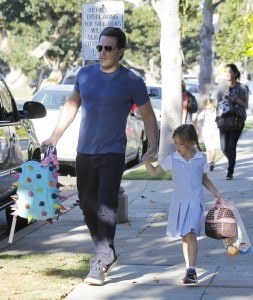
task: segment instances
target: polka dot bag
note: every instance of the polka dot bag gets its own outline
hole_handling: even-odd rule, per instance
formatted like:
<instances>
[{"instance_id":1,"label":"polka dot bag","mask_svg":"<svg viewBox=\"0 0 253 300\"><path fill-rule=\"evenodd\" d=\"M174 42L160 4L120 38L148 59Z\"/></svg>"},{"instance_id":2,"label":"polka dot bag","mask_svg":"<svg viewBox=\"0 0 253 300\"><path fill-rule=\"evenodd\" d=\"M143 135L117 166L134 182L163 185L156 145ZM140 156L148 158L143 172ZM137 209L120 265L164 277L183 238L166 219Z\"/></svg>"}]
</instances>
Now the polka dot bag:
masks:
<instances>
[{"instance_id":1,"label":"polka dot bag","mask_svg":"<svg viewBox=\"0 0 253 300\"><path fill-rule=\"evenodd\" d=\"M17 184L17 194L13 197L16 201L12 207L14 216L19 216L26 219L30 222L33 220L45 220L50 223L52 223L52 219L59 216L64 208L61 203L58 181L58 171L59 167L57 159L55 147L50 147L49 146L44 158L41 162L37 161L28 161L23 164L16 175L18 179Z\"/></svg>"}]
</instances>

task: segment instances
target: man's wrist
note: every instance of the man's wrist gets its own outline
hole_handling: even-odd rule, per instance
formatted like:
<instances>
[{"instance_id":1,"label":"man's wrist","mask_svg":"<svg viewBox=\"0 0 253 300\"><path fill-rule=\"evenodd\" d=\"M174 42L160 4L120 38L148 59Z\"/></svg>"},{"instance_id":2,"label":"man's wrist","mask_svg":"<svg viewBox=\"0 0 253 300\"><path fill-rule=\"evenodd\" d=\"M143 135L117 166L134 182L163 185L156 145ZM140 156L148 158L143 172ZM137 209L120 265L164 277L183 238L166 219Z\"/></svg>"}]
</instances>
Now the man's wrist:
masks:
<instances>
[{"instance_id":1,"label":"man's wrist","mask_svg":"<svg viewBox=\"0 0 253 300\"><path fill-rule=\"evenodd\" d=\"M157 152L158 151L158 147L156 146L148 146L148 150L154 152L152 151Z\"/></svg>"}]
</instances>

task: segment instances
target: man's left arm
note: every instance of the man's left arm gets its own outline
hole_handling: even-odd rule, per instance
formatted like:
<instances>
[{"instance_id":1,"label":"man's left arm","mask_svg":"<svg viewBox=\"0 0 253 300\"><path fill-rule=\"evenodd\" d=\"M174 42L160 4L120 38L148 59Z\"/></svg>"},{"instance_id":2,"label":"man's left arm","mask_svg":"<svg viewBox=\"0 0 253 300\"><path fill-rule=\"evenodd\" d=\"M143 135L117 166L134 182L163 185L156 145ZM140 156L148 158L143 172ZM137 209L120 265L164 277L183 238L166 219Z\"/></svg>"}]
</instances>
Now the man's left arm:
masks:
<instances>
[{"instance_id":1,"label":"man's left arm","mask_svg":"<svg viewBox=\"0 0 253 300\"><path fill-rule=\"evenodd\" d=\"M150 101L144 104L145 105L138 106L139 113L140 113L144 123L144 127L148 140L148 148L146 153L145 153L143 158L146 160L152 160L156 157L158 150L158 130L157 121Z\"/></svg>"}]
</instances>

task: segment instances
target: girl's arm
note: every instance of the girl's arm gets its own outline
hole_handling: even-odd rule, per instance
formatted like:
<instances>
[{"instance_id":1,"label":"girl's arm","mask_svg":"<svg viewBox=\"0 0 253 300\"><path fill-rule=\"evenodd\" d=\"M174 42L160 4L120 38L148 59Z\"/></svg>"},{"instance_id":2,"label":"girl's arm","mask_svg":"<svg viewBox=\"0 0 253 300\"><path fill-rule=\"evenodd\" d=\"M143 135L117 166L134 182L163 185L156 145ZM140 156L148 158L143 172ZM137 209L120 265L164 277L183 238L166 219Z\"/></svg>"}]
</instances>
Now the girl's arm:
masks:
<instances>
[{"instance_id":1,"label":"girl's arm","mask_svg":"<svg viewBox=\"0 0 253 300\"><path fill-rule=\"evenodd\" d=\"M205 187L206 188L210 191L215 198L222 198L222 195L220 193L213 184L209 178L208 179L207 173L204 173L202 178L202 182Z\"/></svg>"},{"instance_id":2,"label":"girl's arm","mask_svg":"<svg viewBox=\"0 0 253 300\"><path fill-rule=\"evenodd\" d=\"M144 160L145 166L149 175L152 176L156 176L164 172L164 171L160 165L154 166L152 165L150 161L145 160L145 162Z\"/></svg>"}]
</instances>

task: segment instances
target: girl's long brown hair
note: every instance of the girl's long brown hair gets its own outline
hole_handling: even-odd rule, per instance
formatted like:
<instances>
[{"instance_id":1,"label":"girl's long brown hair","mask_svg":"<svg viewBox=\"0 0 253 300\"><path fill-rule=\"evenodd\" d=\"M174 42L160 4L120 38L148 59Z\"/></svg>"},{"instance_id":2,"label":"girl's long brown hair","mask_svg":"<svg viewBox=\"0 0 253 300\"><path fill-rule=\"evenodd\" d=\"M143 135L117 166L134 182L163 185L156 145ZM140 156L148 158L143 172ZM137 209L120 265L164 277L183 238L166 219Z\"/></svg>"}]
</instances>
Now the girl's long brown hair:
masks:
<instances>
[{"instance_id":1,"label":"girl's long brown hair","mask_svg":"<svg viewBox=\"0 0 253 300\"><path fill-rule=\"evenodd\" d=\"M172 137L178 136L181 140L189 143L190 142L195 142L197 147L199 151L202 151L200 147L197 133L195 128L194 125L190 124L183 124L176 128L174 132Z\"/></svg>"}]
</instances>

